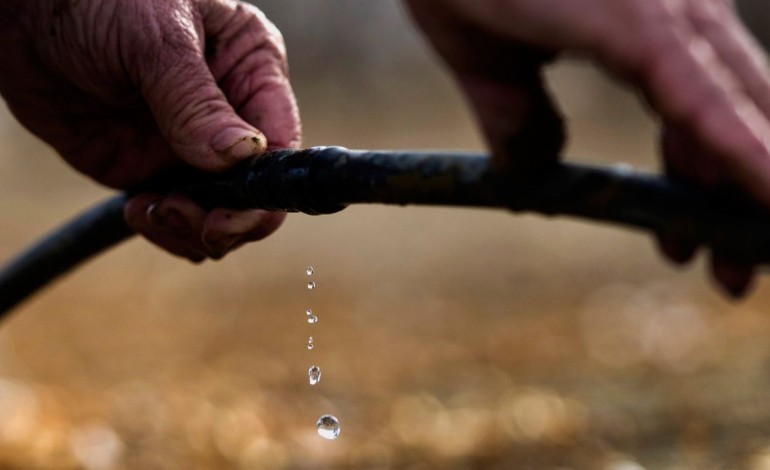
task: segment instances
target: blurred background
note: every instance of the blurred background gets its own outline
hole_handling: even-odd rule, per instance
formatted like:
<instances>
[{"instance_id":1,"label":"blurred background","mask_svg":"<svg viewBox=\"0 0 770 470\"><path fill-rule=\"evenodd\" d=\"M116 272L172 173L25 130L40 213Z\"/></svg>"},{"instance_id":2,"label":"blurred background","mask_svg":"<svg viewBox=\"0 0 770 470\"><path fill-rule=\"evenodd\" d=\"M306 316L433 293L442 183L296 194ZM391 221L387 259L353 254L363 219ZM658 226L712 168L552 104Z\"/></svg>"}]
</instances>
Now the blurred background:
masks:
<instances>
[{"instance_id":1,"label":"blurred background","mask_svg":"<svg viewBox=\"0 0 770 470\"><path fill-rule=\"evenodd\" d=\"M591 223L481 210L359 206L331 216L292 215L278 234L217 262L194 266L162 253L136 238L93 261L25 304L0 329L0 469L471 469L770 469L770 284L761 278L749 299L730 303L711 284L702 259L683 269L667 265L645 235ZM341 145L353 148L424 148L483 149L481 138L450 80L414 31L398 2L260 0L258 4L286 34L293 77L302 110L307 145ZM31 241L108 193L69 169L46 147L21 129L4 107L0 112L0 233L1 259L8 259ZM584 63L567 60L549 70L549 79L570 121L570 157L596 163L624 162L656 171L655 125L634 96ZM327 412L339 417L342 435L335 441L322 440L315 431L316 419ZM741 6L760 35L770 20L764 0L744 1ZM314 388L308 385L307 368L319 365L323 379ZM316 290L306 290L308 264L315 268ZM304 309L312 307L320 322L308 325ZM307 351L307 336L314 336L315 349Z\"/></svg>"}]
</instances>

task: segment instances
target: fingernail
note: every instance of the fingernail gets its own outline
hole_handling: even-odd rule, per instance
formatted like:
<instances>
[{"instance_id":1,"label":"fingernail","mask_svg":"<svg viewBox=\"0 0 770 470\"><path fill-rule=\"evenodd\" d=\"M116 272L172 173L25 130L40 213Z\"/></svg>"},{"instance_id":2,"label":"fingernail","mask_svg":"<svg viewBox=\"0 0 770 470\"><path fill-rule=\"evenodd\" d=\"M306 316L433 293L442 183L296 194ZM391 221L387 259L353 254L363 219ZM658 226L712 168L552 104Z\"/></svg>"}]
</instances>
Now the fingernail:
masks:
<instances>
[{"instance_id":1,"label":"fingernail","mask_svg":"<svg viewBox=\"0 0 770 470\"><path fill-rule=\"evenodd\" d=\"M240 128L226 128L218 133L211 142L212 149L227 160L232 161L241 160L250 156L262 153L266 150L267 144L265 137L260 133L256 133Z\"/></svg>"},{"instance_id":2,"label":"fingernail","mask_svg":"<svg viewBox=\"0 0 770 470\"><path fill-rule=\"evenodd\" d=\"M162 230L172 233L177 236L183 237L188 236L191 232L191 228L189 224L182 214L176 210L171 208L158 207L153 205L148 208L148 219L150 224Z\"/></svg>"}]
</instances>

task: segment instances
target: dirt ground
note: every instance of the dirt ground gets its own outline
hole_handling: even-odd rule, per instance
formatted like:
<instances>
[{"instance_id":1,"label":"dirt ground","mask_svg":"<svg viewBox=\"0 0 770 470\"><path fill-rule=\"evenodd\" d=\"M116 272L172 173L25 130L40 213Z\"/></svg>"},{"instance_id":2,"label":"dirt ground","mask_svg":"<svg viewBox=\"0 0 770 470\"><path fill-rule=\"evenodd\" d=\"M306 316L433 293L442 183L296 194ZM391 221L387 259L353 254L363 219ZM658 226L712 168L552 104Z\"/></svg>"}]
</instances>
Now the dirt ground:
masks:
<instances>
[{"instance_id":1,"label":"dirt ground","mask_svg":"<svg viewBox=\"0 0 770 470\"><path fill-rule=\"evenodd\" d=\"M137 238L96 259L24 305L0 327L0 468L17 469L512 469L770 469L770 285L761 277L749 299L732 303L712 287L701 260L683 270L666 264L646 235L592 223L486 210L360 206L329 216L292 215L276 235L219 261L196 266L172 258ZM395 73L374 83L296 78L308 145L336 144L356 148L483 148L459 95L439 69L429 66L418 81ZM45 147L18 127L3 108L0 118L0 258L7 259L36 237L108 193L71 171ZM633 97L583 65L559 66L550 76L571 123L571 142L566 154L597 163L625 162L655 170L655 127ZM315 421L327 412L341 420L341 437L329 442L316 435ZM306 380L310 365L320 366L323 380L312 388ZM317 289L306 290L308 264L314 266ZM304 317L311 307L320 321L310 326ZM314 350L305 348L312 334Z\"/></svg>"}]
</instances>

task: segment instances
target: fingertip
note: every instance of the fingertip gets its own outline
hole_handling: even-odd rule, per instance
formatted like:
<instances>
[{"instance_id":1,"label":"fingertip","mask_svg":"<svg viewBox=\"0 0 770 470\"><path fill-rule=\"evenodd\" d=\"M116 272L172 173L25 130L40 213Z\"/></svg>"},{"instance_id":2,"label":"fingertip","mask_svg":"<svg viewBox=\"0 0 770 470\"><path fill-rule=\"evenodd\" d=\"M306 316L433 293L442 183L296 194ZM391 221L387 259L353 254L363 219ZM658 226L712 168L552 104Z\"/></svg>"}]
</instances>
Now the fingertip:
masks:
<instances>
[{"instance_id":1,"label":"fingertip","mask_svg":"<svg viewBox=\"0 0 770 470\"><path fill-rule=\"evenodd\" d=\"M691 262L697 251L697 245L684 242L674 238L661 235L656 236L657 246L664 256L675 264L681 265Z\"/></svg>"},{"instance_id":2,"label":"fingertip","mask_svg":"<svg viewBox=\"0 0 770 470\"><path fill-rule=\"evenodd\" d=\"M753 285L755 271L754 267L723 260L712 258L712 273L714 278L719 285L723 287L727 294L734 299L739 299L745 297L748 293Z\"/></svg>"}]
</instances>

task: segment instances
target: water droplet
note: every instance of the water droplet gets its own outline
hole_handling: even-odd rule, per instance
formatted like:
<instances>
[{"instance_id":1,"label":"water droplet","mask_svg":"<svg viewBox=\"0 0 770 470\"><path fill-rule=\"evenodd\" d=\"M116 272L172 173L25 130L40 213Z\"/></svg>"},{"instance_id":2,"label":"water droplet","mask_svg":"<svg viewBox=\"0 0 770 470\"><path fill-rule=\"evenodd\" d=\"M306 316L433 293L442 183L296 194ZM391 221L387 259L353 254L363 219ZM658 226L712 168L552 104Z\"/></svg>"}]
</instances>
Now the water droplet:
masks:
<instances>
[{"instance_id":1,"label":"water droplet","mask_svg":"<svg viewBox=\"0 0 770 470\"><path fill-rule=\"evenodd\" d=\"M306 273L308 276L313 275L314 271L314 268L312 266L308 266L306 269Z\"/></svg>"},{"instance_id":2,"label":"water droplet","mask_svg":"<svg viewBox=\"0 0 770 470\"><path fill-rule=\"evenodd\" d=\"M307 348L308 350L312 350L314 347L314 341L312 336L308 338Z\"/></svg>"},{"instance_id":3,"label":"water droplet","mask_svg":"<svg viewBox=\"0 0 770 470\"><path fill-rule=\"evenodd\" d=\"M316 283L311 281L307 283L307 288L310 290L315 289L316 285Z\"/></svg>"},{"instance_id":4,"label":"water droplet","mask_svg":"<svg viewBox=\"0 0 770 470\"><path fill-rule=\"evenodd\" d=\"M318 317L312 314L307 317L307 322L311 324L314 324L318 322Z\"/></svg>"},{"instance_id":5,"label":"water droplet","mask_svg":"<svg viewBox=\"0 0 770 470\"><path fill-rule=\"evenodd\" d=\"M306 315L309 316L311 316L313 313L311 309L307 309L306 311Z\"/></svg>"},{"instance_id":6,"label":"water droplet","mask_svg":"<svg viewBox=\"0 0 770 470\"><path fill-rule=\"evenodd\" d=\"M314 365L309 368L308 372L308 376L310 385L315 385L320 382L321 376L321 372L320 368Z\"/></svg>"},{"instance_id":7,"label":"water droplet","mask_svg":"<svg viewBox=\"0 0 770 470\"><path fill-rule=\"evenodd\" d=\"M318 434L323 438L331 440L335 439L339 436L340 432L340 424L337 418L331 415L326 414L320 417L316 424Z\"/></svg>"}]
</instances>

